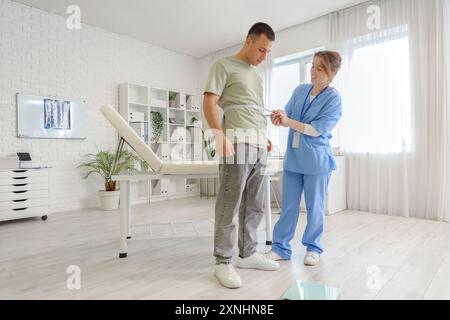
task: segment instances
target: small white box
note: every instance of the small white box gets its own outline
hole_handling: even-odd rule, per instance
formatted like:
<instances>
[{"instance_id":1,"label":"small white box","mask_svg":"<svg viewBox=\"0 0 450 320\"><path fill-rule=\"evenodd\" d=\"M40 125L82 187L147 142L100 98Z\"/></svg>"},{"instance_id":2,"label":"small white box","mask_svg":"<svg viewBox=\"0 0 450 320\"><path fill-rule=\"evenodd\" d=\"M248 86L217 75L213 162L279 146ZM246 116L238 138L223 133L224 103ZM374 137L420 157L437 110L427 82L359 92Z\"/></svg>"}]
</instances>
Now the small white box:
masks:
<instances>
[{"instance_id":1,"label":"small white box","mask_svg":"<svg viewBox=\"0 0 450 320\"><path fill-rule=\"evenodd\" d=\"M189 193L198 193L198 185L196 184L186 184L186 192Z\"/></svg>"},{"instance_id":2,"label":"small white box","mask_svg":"<svg viewBox=\"0 0 450 320\"><path fill-rule=\"evenodd\" d=\"M153 180L152 183L152 195L160 195L164 194L164 192L161 180Z\"/></svg>"},{"instance_id":3,"label":"small white box","mask_svg":"<svg viewBox=\"0 0 450 320\"><path fill-rule=\"evenodd\" d=\"M156 152L157 154L161 159L161 160L166 161L170 160L170 148L168 144L160 144L158 147Z\"/></svg>"},{"instance_id":4,"label":"small white box","mask_svg":"<svg viewBox=\"0 0 450 320\"><path fill-rule=\"evenodd\" d=\"M152 107L167 108L168 106L168 102L164 100L155 99L151 99L150 102L150 106Z\"/></svg>"},{"instance_id":5,"label":"small white box","mask_svg":"<svg viewBox=\"0 0 450 320\"><path fill-rule=\"evenodd\" d=\"M181 143L185 141L186 139L186 130L183 128L179 127L175 129L171 135L171 137L170 141L172 142L176 142Z\"/></svg>"},{"instance_id":6,"label":"small white box","mask_svg":"<svg viewBox=\"0 0 450 320\"><path fill-rule=\"evenodd\" d=\"M190 127L188 133L188 142L192 142L197 143L201 142L202 136L200 128L196 127Z\"/></svg>"},{"instance_id":7,"label":"small white box","mask_svg":"<svg viewBox=\"0 0 450 320\"><path fill-rule=\"evenodd\" d=\"M200 109L198 101L198 98L195 96L189 96L187 100L187 109L190 110L195 111L199 111Z\"/></svg>"},{"instance_id":8,"label":"small white box","mask_svg":"<svg viewBox=\"0 0 450 320\"><path fill-rule=\"evenodd\" d=\"M146 127L144 123L131 123L130 125L139 136L145 141L149 140L148 139Z\"/></svg>"},{"instance_id":9,"label":"small white box","mask_svg":"<svg viewBox=\"0 0 450 320\"><path fill-rule=\"evenodd\" d=\"M20 162L19 167L22 168L33 168L33 166L32 161L20 161L19 164Z\"/></svg>"},{"instance_id":10,"label":"small white box","mask_svg":"<svg viewBox=\"0 0 450 320\"><path fill-rule=\"evenodd\" d=\"M183 155L178 153L172 152L171 157L170 161L171 160L176 161L181 161L185 160L184 156Z\"/></svg>"},{"instance_id":11,"label":"small white box","mask_svg":"<svg viewBox=\"0 0 450 320\"><path fill-rule=\"evenodd\" d=\"M130 112L129 115L130 121L144 121L145 119L144 113L142 112Z\"/></svg>"}]
</instances>

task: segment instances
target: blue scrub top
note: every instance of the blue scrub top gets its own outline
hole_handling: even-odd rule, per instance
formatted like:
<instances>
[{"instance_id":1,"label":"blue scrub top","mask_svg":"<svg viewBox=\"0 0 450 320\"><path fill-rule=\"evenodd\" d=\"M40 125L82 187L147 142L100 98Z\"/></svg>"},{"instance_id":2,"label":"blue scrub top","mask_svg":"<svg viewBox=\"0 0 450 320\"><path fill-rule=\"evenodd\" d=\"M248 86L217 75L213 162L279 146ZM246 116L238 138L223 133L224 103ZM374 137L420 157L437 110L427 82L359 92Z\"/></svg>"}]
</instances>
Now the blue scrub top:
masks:
<instances>
[{"instance_id":1,"label":"blue scrub top","mask_svg":"<svg viewBox=\"0 0 450 320\"><path fill-rule=\"evenodd\" d=\"M336 89L330 87L321 94L310 104L310 91L314 85L310 84L301 84L294 90L293 94L285 108L288 117L295 120L308 124L315 128L319 133L320 137L313 137L300 133L299 148L292 148L294 132L293 128L289 130L288 141L284 162L284 170L286 170L302 174L315 175L327 174L336 169L336 164L329 141L332 137L331 132L341 117L342 111L341 97ZM303 110L303 104L306 110Z\"/></svg>"}]
</instances>

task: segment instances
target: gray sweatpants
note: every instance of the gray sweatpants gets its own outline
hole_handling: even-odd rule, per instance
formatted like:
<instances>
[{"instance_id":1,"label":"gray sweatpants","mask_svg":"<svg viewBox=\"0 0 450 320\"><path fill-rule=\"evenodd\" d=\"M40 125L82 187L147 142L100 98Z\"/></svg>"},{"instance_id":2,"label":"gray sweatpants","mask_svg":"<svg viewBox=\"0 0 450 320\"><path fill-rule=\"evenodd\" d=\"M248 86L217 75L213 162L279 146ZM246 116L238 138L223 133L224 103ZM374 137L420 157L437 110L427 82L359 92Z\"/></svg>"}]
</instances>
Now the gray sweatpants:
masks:
<instances>
[{"instance_id":1,"label":"gray sweatpants","mask_svg":"<svg viewBox=\"0 0 450 320\"><path fill-rule=\"evenodd\" d=\"M219 166L219 173L220 185L215 208L214 253L216 260L216 264L225 263L230 263L234 250L237 233L235 219L234 219L239 212L239 226L238 241L239 255L243 258L250 256L256 251L257 239L257 229L263 217L263 209L266 194L267 178L264 174L267 161L267 148L246 144L235 144L235 149L236 153L233 157L222 159L222 163ZM245 159L243 160L243 152L245 152Z\"/></svg>"}]
</instances>

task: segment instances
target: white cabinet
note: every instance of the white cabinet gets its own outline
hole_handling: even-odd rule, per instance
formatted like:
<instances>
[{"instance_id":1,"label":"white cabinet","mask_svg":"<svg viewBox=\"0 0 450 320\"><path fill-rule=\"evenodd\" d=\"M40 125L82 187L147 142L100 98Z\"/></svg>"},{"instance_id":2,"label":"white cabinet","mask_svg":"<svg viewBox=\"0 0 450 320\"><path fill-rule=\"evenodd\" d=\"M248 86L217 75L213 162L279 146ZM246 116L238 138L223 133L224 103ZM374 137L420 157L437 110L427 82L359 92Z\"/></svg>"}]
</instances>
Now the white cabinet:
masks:
<instances>
[{"instance_id":1,"label":"white cabinet","mask_svg":"<svg viewBox=\"0 0 450 320\"><path fill-rule=\"evenodd\" d=\"M159 158L163 161L167 161L170 160L170 146L167 144L158 144L157 146L156 153Z\"/></svg>"},{"instance_id":2,"label":"white cabinet","mask_svg":"<svg viewBox=\"0 0 450 320\"><path fill-rule=\"evenodd\" d=\"M31 169L26 169L13 168L9 169L4 169L0 170L0 221L18 219L32 217L40 217L45 221L49 212L49 196L48 189L49 181L47 168Z\"/></svg>"},{"instance_id":3,"label":"white cabinet","mask_svg":"<svg viewBox=\"0 0 450 320\"><path fill-rule=\"evenodd\" d=\"M335 171L333 171L329 182L328 189L325 201L325 214L330 215L347 209L346 192L346 171L345 156L335 156L337 168ZM302 195L301 204L301 211L306 213L306 208L304 199L304 195Z\"/></svg>"},{"instance_id":4,"label":"white cabinet","mask_svg":"<svg viewBox=\"0 0 450 320\"><path fill-rule=\"evenodd\" d=\"M170 182L168 179L163 179L159 180L161 181L161 192L160 190L161 195L167 196L169 192L169 188Z\"/></svg>"},{"instance_id":5,"label":"white cabinet","mask_svg":"<svg viewBox=\"0 0 450 320\"><path fill-rule=\"evenodd\" d=\"M200 111L200 100L197 96L189 95L187 97L187 107L189 110L196 111Z\"/></svg>"},{"instance_id":6,"label":"white cabinet","mask_svg":"<svg viewBox=\"0 0 450 320\"><path fill-rule=\"evenodd\" d=\"M344 156L335 156L337 168L332 174L331 178L329 182L328 189L325 206L327 216L347 209L346 188L346 165Z\"/></svg>"},{"instance_id":7,"label":"white cabinet","mask_svg":"<svg viewBox=\"0 0 450 320\"><path fill-rule=\"evenodd\" d=\"M201 130L192 130L197 126L195 122L200 120L201 116L200 99L195 95L171 89L154 88L150 86L127 83L122 83L119 88L120 104L120 114L153 151L164 161L195 160L201 160L203 151L201 139ZM176 197L193 195L199 189L191 185L199 185L199 181L188 183L187 179L163 179L147 183L133 182L131 188L131 203L140 203ZM191 133L195 136L195 140L191 139Z\"/></svg>"},{"instance_id":8,"label":"white cabinet","mask_svg":"<svg viewBox=\"0 0 450 320\"><path fill-rule=\"evenodd\" d=\"M187 185L186 183L186 192L189 193L197 193L199 192L199 188L197 183L191 183L193 184L188 183Z\"/></svg>"}]
</instances>

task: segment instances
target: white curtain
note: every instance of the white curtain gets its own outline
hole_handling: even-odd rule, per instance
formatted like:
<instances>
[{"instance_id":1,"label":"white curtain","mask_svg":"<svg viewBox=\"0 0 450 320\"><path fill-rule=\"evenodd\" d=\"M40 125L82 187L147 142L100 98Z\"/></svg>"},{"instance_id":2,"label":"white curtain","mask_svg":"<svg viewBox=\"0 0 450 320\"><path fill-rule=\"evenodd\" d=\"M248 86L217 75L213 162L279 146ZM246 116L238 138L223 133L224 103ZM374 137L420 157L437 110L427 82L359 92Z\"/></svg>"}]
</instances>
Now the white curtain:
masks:
<instances>
[{"instance_id":1,"label":"white curtain","mask_svg":"<svg viewBox=\"0 0 450 320\"><path fill-rule=\"evenodd\" d=\"M343 97L343 117L339 127L340 144L347 156L347 197L349 209L438 220L450 221L450 130L449 69L450 41L449 36L450 0L381 0L368 2L329 15L329 42L327 47L339 51L344 57L343 66L335 82Z\"/></svg>"},{"instance_id":2,"label":"white curtain","mask_svg":"<svg viewBox=\"0 0 450 320\"><path fill-rule=\"evenodd\" d=\"M443 36L445 45L444 52L446 53L444 56L444 70L447 66L446 77L444 83L446 83L446 88L444 87L447 93L445 97L446 101L442 103L447 103L446 122L445 131L446 143L445 150L450 150L450 113L449 109L450 99L450 1L448 0L444 5L444 11L443 9L444 19L444 34ZM448 153L445 153L445 157L444 161L447 165L446 170L445 180L444 205L443 203L444 208L450 208L450 157ZM448 222L448 213L444 217Z\"/></svg>"}]
</instances>

